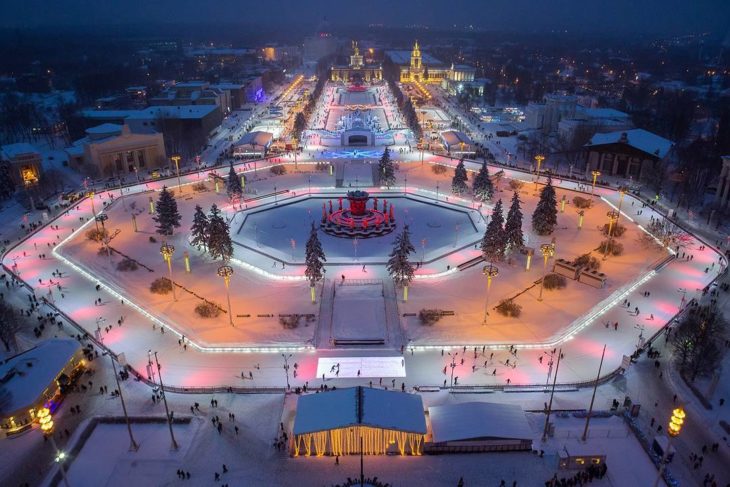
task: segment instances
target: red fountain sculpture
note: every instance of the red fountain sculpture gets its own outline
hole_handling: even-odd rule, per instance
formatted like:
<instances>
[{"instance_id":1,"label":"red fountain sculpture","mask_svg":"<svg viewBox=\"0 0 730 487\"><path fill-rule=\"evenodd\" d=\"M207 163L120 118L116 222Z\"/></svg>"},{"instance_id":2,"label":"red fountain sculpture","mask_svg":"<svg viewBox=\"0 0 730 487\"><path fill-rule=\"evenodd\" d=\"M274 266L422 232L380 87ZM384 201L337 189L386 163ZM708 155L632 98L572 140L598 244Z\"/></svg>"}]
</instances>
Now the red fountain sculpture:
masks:
<instances>
[{"instance_id":1,"label":"red fountain sculpture","mask_svg":"<svg viewBox=\"0 0 730 487\"><path fill-rule=\"evenodd\" d=\"M333 236L355 238L369 238L384 235L393 231L395 227L394 207L383 200L382 210L378 209L378 199L374 198L372 208L368 208L369 193L358 190L347 192L348 208L344 209L342 205L342 198L339 198L339 209L332 212L332 201L329 202L330 208L329 214L323 210L322 221L322 230Z\"/></svg>"}]
</instances>

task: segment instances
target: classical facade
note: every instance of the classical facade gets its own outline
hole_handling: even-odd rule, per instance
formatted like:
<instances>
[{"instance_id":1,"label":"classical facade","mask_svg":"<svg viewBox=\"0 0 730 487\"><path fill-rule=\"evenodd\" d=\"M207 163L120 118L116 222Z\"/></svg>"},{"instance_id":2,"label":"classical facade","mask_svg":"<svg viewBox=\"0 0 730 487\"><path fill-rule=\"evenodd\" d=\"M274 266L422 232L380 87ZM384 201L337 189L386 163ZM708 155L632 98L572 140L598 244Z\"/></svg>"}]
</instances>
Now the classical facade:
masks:
<instances>
[{"instance_id":1,"label":"classical facade","mask_svg":"<svg viewBox=\"0 0 730 487\"><path fill-rule=\"evenodd\" d=\"M10 172L10 176L16 185L25 187L34 185L39 181L42 170L42 159L41 154L33 145L26 143L16 143L3 146L0 149L0 159L4 162L9 165Z\"/></svg>"},{"instance_id":2,"label":"classical facade","mask_svg":"<svg viewBox=\"0 0 730 487\"><path fill-rule=\"evenodd\" d=\"M346 66L332 66L331 71L330 80L335 81L349 82L356 81L364 81L368 82L382 79L382 66L369 66L365 65L363 57L360 52L357 41L352 41L352 48L353 52L350 58L350 63Z\"/></svg>"},{"instance_id":3,"label":"classical facade","mask_svg":"<svg viewBox=\"0 0 730 487\"><path fill-rule=\"evenodd\" d=\"M93 177L104 176L123 176L141 171L148 171L162 167L167 163L164 143L162 134L157 132L139 133L133 133L127 125L120 125L107 123L86 130L87 136L75 142L71 148L67 149L70 159L70 165Z\"/></svg>"},{"instance_id":4,"label":"classical facade","mask_svg":"<svg viewBox=\"0 0 730 487\"><path fill-rule=\"evenodd\" d=\"M595 134L585 146L588 156L586 168L586 176L590 177L592 170L599 170L603 176L618 176L627 178L642 179L649 176L656 167L657 163L669 162L674 150L674 143L657 135L641 129Z\"/></svg>"},{"instance_id":5,"label":"classical facade","mask_svg":"<svg viewBox=\"0 0 730 487\"><path fill-rule=\"evenodd\" d=\"M421 51L418 41L416 41L411 51L388 51L387 54L393 62L400 66L400 83L411 82L438 83L445 81L461 83L474 81L475 77L475 68L463 65L454 65L448 66L435 58Z\"/></svg>"}]
</instances>

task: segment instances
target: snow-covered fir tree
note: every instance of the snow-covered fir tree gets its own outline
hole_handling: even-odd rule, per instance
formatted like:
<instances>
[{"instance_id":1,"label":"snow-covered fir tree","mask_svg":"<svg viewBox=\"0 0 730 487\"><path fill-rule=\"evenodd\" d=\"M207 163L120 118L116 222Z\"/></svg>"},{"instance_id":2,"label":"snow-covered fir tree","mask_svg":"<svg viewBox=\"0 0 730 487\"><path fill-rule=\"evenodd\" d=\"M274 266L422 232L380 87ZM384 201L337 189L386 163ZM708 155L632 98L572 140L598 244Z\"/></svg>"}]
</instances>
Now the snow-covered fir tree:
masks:
<instances>
[{"instance_id":1,"label":"snow-covered fir tree","mask_svg":"<svg viewBox=\"0 0 730 487\"><path fill-rule=\"evenodd\" d=\"M404 301L407 301L408 293L408 287L414 276L414 267L409 260L410 254L416 250L410 240L410 234L408 225L404 225L402 232L396 238L388 260L387 269L391 277L396 285L403 287L404 293Z\"/></svg>"},{"instance_id":2,"label":"snow-covered fir tree","mask_svg":"<svg viewBox=\"0 0 730 487\"><path fill-rule=\"evenodd\" d=\"M243 194L243 187L240 179L233 167L233 165L231 162L226 188L229 199L234 200L240 200Z\"/></svg>"},{"instance_id":3,"label":"snow-covered fir tree","mask_svg":"<svg viewBox=\"0 0 730 487\"><path fill-rule=\"evenodd\" d=\"M305 254L305 275L309 281L310 285L311 301L315 302L315 284L323 278L323 268L326 258L320 242L314 222L311 225L310 235L306 244Z\"/></svg>"},{"instance_id":4,"label":"snow-covered fir tree","mask_svg":"<svg viewBox=\"0 0 730 487\"><path fill-rule=\"evenodd\" d=\"M507 243L504 225L503 208L501 198L495 205L492 214L481 243L481 248L484 258L488 262L497 262L502 260L506 251Z\"/></svg>"},{"instance_id":5,"label":"snow-covered fir tree","mask_svg":"<svg viewBox=\"0 0 730 487\"><path fill-rule=\"evenodd\" d=\"M395 184L395 170L394 165L390 157L389 148L386 146L380 159L378 168L380 176L380 183L385 186L389 188Z\"/></svg>"},{"instance_id":6,"label":"snow-covered fir tree","mask_svg":"<svg viewBox=\"0 0 730 487\"><path fill-rule=\"evenodd\" d=\"M493 183L490 178L486 161L484 161L480 169L474 178L473 183L473 191L475 199L479 201L488 201L493 197L494 191Z\"/></svg>"},{"instance_id":7,"label":"snow-covered fir tree","mask_svg":"<svg viewBox=\"0 0 730 487\"><path fill-rule=\"evenodd\" d=\"M172 194L168 191L166 186L164 186L159 196L156 206L156 213L153 219L157 224L156 229L157 234L169 236L173 234L175 228L180 227L181 216L178 211L177 203Z\"/></svg>"},{"instance_id":8,"label":"snow-covered fir tree","mask_svg":"<svg viewBox=\"0 0 730 487\"><path fill-rule=\"evenodd\" d=\"M467 189L468 175L464 163L463 157L456 166L452 180L452 192L458 195L463 194Z\"/></svg>"},{"instance_id":9,"label":"snow-covered fir tree","mask_svg":"<svg viewBox=\"0 0 730 487\"><path fill-rule=\"evenodd\" d=\"M232 256L233 252L232 242L229 231L229 224L222 215L216 204L213 204L209 216L207 247L210 256L214 259L220 259L227 262Z\"/></svg>"},{"instance_id":10,"label":"snow-covered fir tree","mask_svg":"<svg viewBox=\"0 0 730 487\"><path fill-rule=\"evenodd\" d=\"M506 218L505 227L505 231L507 247L511 250L521 248L524 244L524 237L522 229L522 222L523 216L521 210L521 203L518 192L515 191L511 200L511 205Z\"/></svg>"},{"instance_id":11,"label":"snow-covered fir tree","mask_svg":"<svg viewBox=\"0 0 730 487\"><path fill-rule=\"evenodd\" d=\"M195 246L199 250L207 247L209 221L207 216L199 205L196 205L191 228L191 244Z\"/></svg>"},{"instance_id":12,"label":"snow-covered fir tree","mask_svg":"<svg viewBox=\"0 0 730 487\"><path fill-rule=\"evenodd\" d=\"M532 217L532 226L534 231L539 235L545 236L551 234L554 230L557 224L557 202L555 190L552 185L552 181L549 175L547 183L540 192L540 198Z\"/></svg>"}]
</instances>

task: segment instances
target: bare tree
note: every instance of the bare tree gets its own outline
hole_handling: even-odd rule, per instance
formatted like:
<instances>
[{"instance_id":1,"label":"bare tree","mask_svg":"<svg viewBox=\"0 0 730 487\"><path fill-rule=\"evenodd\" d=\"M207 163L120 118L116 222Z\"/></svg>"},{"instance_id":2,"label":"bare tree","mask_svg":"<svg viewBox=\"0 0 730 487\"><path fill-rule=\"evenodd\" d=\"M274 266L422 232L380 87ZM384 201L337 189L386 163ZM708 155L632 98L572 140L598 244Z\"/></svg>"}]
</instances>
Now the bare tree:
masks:
<instances>
[{"instance_id":1,"label":"bare tree","mask_svg":"<svg viewBox=\"0 0 730 487\"><path fill-rule=\"evenodd\" d=\"M682 373L689 375L689 379L693 381L699 376L707 376L717 369L723 357L723 348L720 341L724 339L724 332L727 324L722 315L714 307L705 306L690 309L675 331L673 339L673 344L678 367Z\"/></svg>"}]
</instances>

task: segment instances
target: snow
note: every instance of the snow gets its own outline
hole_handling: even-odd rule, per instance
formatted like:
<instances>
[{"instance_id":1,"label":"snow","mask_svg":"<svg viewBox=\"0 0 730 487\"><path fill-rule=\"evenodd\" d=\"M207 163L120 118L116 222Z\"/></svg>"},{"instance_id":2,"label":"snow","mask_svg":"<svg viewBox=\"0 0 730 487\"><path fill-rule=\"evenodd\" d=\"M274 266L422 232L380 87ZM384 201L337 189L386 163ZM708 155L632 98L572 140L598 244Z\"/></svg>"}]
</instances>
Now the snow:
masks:
<instances>
[{"instance_id":1,"label":"snow","mask_svg":"<svg viewBox=\"0 0 730 487\"><path fill-rule=\"evenodd\" d=\"M593 136L587 147L592 146L619 143L622 136L626 133L627 139L627 144L652 156L663 159L675 143L643 129L633 129L633 130L609 132L610 133L598 133Z\"/></svg>"},{"instance_id":2,"label":"snow","mask_svg":"<svg viewBox=\"0 0 730 487\"><path fill-rule=\"evenodd\" d=\"M403 358L398 356L358 356L346 357L320 357L317 362L317 368L316 377L333 377L333 367L337 368L340 372L335 376L338 378L372 378L393 377L397 378L406 377L406 373Z\"/></svg>"},{"instance_id":3,"label":"snow","mask_svg":"<svg viewBox=\"0 0 730 487\"><path fill-rule=\"evenodd\" d=\"M42 342L38 345L24 352L9 358L0 365L0 382L8 392L7 401L3 403L3 412L9 413L34 406L76 353L80 351L81 346L77 341L69 339L51 339Z\"/></svg>"},{"instance_id":4,"label":"snow","mask_svg":"<svg viewBox=\"0 0 730 487\"><path fill-rule=\"evenodd\" d=\"M333 337L338 340L347 339L357 339L386 340L386 328L385 304L383 297L383 282L374 282L369 284L357 285L351 284L336 286L333 314Z\"/></svg>"},{"instance_id":5,"label":"snow","mask_svg":"<svg viewBox=\"0 0 730 487\"><path fill-rule=\"evenodd\" d=\"M467 402L455 404L429 407L428 410L434 443L454 441L460 441L481 438L523 439L531 439L533 435L524 412L520 406L490 402Z\"/></svg>"}]
</instances>

